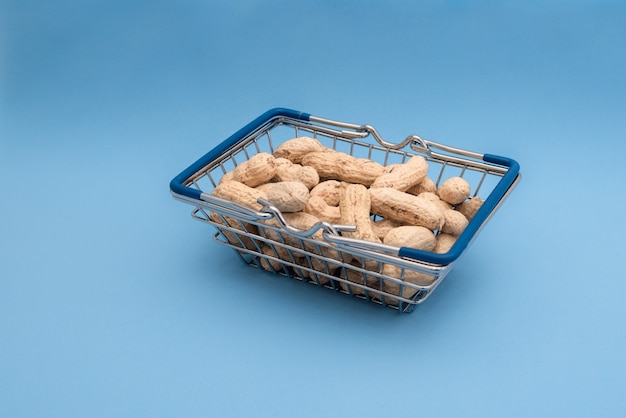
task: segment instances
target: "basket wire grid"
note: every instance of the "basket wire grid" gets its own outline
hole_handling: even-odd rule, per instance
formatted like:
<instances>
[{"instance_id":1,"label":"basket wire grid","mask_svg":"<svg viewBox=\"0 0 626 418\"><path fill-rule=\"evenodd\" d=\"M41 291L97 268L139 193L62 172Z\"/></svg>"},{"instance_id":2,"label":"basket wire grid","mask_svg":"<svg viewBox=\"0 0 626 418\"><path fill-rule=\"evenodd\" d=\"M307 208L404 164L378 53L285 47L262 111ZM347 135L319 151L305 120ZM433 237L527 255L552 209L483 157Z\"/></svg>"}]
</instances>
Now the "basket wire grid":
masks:
<instances>
[{"instance_id":1,"label":"basket wire grid","mask_svg":"<svg viewBox=\"0 0 626 418\"><path fill-rule=\"evenodd\" d=\"M371 125L359 125L331 120L285 109L272 109L249 124L190 166L172 181L171 190L174 197L194 206L192 217L216 228L214 240L233 249L244 263L254 267L379 304L403 312L412 312L416 305L426 300L455 265L458 259L521 179L518 163L511 159L468 151L425 140L413 134L400 143L386 142ZM486 201L447 254L438 254L344 237L342 231L355 230L352 226L331 224L321 221L304 231L292 226L283 214L268 201L260 201L263 206L259 212L210 194L224 175L254 155L263 152L272 153L283 141L302 136L314 137L324 145L359 158L367 158L385 166L405 162L414 155L422 155L429 164L428 176L438 185L447 178L459 175L470 184L473 196L479 196ZM372 215L372 220L378 220L378 216Z\"/></svg>"}]
</instances>

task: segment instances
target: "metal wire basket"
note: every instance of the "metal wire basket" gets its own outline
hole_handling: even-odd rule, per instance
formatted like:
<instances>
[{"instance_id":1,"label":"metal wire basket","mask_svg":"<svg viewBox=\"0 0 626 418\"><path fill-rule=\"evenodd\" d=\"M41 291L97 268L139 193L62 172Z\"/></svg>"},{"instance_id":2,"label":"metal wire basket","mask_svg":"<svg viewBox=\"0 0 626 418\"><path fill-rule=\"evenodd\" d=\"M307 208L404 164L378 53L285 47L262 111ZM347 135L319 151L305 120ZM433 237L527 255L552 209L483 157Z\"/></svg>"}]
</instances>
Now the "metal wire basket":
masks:
<instances>
[{"instance_id":1,"label":"metal wire basket","mask_svg":"<svg viewBox=\"0 0 626 418\"><path fill-rule=\"evenodd\" d=\"M521 179L518 163L509 158L488 154L481 154L447 146L412 135L399 143L386 142L372 126L341 122L287 109L277 108L268 111L245 126L180 173L169 184L174 198L194 206L191 217L216 227L215 241L233 249L246 264L294 279L392 308L402 312L410 312L428 297L447 275L470 244ZM428 175L437 185L450 176L461 176L471 185L472 195L484 198L484 203L448 252L441 254L404 247L396 247L347 237L342 234L355 227L320 221L307 230L295 228L276 207L262 200L262 210L256 211L210 194L224 175L254 155L263 152L272 153L283 141L302 136L309 136L334 149L361 158L366 158L385 165L404 162L415 155L422 155L429 164ZM395 275L386 274L389 266L394 266Z\"/></svg>"}]
</instances>

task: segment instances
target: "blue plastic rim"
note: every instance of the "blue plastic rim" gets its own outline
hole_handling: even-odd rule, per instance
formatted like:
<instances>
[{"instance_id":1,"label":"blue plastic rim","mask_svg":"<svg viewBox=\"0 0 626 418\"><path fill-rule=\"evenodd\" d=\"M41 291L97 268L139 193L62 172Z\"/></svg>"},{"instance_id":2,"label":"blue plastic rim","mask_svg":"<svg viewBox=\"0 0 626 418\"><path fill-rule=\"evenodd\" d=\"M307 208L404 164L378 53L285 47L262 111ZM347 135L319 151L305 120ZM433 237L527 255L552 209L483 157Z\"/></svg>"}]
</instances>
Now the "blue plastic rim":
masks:
<instances>
[{"instance_id":1,"label":"blue plastic rim","mask_svg":"<svg viewBox=\"0 0 626 418\"><path fill-rule=\"evenodd\" d=\"M520 167L517 161L509 158L491 154L483 154L483 161L501 166L508 167L507 171L492 191L474 217L449 251L444 254L438 254L406 247L400 248L398 256L440 265L447 265L456 260L463 252L511 187L515 183L520 171ZM243 140L257 129L275 118L286 117L299 120L308 121L311 115L306 113L284 108L275 108L269 110L258 117L233 134L176 176L170 183L170 190L175 194L197 200L201 200L201 191L184 185L187 180L234 145Z\"/></svg>"}]
</instances>

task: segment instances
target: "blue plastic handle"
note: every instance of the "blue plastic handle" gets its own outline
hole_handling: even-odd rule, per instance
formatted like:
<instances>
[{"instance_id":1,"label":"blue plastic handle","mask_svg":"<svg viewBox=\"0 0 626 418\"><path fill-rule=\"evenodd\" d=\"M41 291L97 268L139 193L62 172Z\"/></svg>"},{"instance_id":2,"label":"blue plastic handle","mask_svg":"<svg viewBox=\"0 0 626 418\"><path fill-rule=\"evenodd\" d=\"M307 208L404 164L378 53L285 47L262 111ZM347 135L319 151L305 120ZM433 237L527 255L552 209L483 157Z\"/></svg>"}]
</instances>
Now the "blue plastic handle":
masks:
<instances>
[{"instance_id":1,"label":"blue plastic handle","mask_svg":"<svg viewBox=\"0 0 626 418\"><path fill-rule=\"evenodd\" d=\"M170 185L170 189L173 193L194 199L201 200L201 191L184 185L187 180L201 169L224 153L229 148L246 138L252 132L269 121L278 117L287 117L300 120L309 121L310 114L284 108L274 108L264 113L243 127L214 148L191 165L171 180Z\"/></svg>"},{"instance_id":2,"label":"blue plastic handle","mask_svg":"<svg viewBox=\"0 0 626 418\"><path fill-rule=\"evenodd\" d=\"M406 247L402 247L399 252L399 256L425 261L431 263L442 265L448 265L459 257L467 247L472 239L489 216L495 209L498 204L504 197L509 189L514 183L520 171L520 167L518 162L510 158L489 154L483 154L483 161L503 166L508 167L506 174L499 181L466 228L448 252L444 254L438 254Z\"/></svg>"}]
</instances>

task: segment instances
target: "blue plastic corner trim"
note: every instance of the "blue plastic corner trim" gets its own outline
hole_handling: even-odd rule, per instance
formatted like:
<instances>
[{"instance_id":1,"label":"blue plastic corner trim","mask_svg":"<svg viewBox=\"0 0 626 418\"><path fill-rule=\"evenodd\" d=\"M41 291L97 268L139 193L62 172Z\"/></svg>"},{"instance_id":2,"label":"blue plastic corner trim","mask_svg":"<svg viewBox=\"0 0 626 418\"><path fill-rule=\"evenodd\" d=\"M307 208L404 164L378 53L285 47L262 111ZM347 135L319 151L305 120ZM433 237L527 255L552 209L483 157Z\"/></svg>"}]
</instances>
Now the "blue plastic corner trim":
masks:
<instances>
[{"instance_id":1,"label":"blue plastic corner trim","mask_svg":"<svg viewBox=\"0 0 626 418\"><path fill-rule=\"evenodd\" d=\"M399 252L399 256L421 260L431 263L442 265L448 265L459 257L467 247L480 228L502 199L513 184L519 174L520 168L518 162L510 158L489 154L483 154L483 161L507 167L507 171L494 188L474 217L452 247L449 252L442 254L438 254L405 247L400 248Z\"/></svg>"},{"instance_id":2,"label":"blue plastic corner trim","mask_svg":"<svg viewBox=\"0 0 626 418\"><path fill-rule=\"evenodd\" d=\"M202 192L196 189L184 186L186 180L219 156L226 150L243 139L256 129L272 119L279 117L287 117L300 120L308 121L311 115L306 113L284 108L274 108L267 111L249 123L222 142L183 171L171 180L170 185L171 192L180 195L199 200Z\"/></svg>"}]
</instances>

